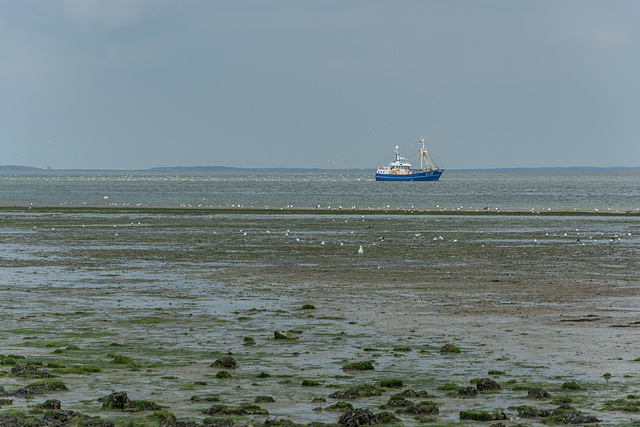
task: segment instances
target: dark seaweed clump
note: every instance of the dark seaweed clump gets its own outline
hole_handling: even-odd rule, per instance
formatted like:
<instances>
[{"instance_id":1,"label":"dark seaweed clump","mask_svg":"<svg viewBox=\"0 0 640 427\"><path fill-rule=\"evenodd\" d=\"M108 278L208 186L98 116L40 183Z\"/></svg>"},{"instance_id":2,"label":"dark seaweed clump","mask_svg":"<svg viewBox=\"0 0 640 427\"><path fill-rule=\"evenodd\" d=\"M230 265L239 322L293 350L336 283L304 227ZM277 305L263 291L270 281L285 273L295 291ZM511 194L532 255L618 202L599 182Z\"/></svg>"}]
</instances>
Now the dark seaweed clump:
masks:
<instances>
[{"instance_id":1,"label":"dark seaweed clump","mask_svg":"<svg viewBox=\"0 0 640 427\"><path fill-rule=\"evenodd\" d=\"M447 343L440 348L440 353L443 354L458 354L461 352L460 348L450 343Z\"/></svg>"},{"instance_id":2,"label":"dark seaweed clump","mask_svg":"<svg viewBox=\"0 0 640 427\"><path fill-rule=\"evenodd\" d=\"M379 396L382 394L382 391L378 388L374 386L364 384L344 390L339 390L329 395L330 398L343 399L354 399L362 397Z\"/></svg>"},{"instance_id":3,"label":"dark seaweed clump","mask_svg":"<svg viewBox=\"0 0 640 427\"><path fill-rule=\"evenodd\" d=\"M257 405L247 404L241 405L236 407L227 405L220 404L216 404L205 410L201 413L208 415L269 415L268 411L264 409Z\"/></svg>"},{"instance_id":4,"label":"dark seaweed clump","mask_svg":"<svg viewBox=\"0 0 640 427\"><path fill-rule=\"evenodd\" d=\"M237 363L235 359L231 356L225 356L212 362L210 366L213 367L220 367L230 369L236 369L237 365Z\"/></svg>"},{"instance_id":5,"label":"dark seaweed clump","mask_svg":"<svg viewBox=\"0 0 640 427\"><path fill-rule=\"evenodd\" d=\"M98 400L103 402L102 409L105 410L117 410L129 412L154 411L163 409L163 407L153 402L141 400L130 400L126 392L122 391L112 393L108 396L98 399Z\"/></svg>"},{"instance_id":6,"label":"dark seaweed clump","mask_svg":"<svg viewBox=\"0 0 640 427\"><path fill-rule=\"evenodd\" d=\"M484 411L469 410L467 411L460 411L460 419L463 420L485 421L502 420L506 420L507 418L503 411L498 410L492 412Z\"/></svg>"},{"instance_id":7,"label":"dark seaweed clump","mask_svg":"<svg viewBox=\"0 0 640 427\"><path fill-rule=\"evenodd\" d=\"M344 414L338 419L337 424L346 427L353 427L369 425L398 423L400 420L392 414L385 412L374 414L370 409L358 408L353 410L350 410Z\"/></svg>"},{"instance_id":8,"label":"dark seaweed clump","mask_svg":"<svg viewBox=\"0 0 640 427\"><path fill-rule=\"evenodd\" d=\"M399 379L383 379L379 382L381 387L390 388L399 388L403 387L403 381Z\"/></svg>"},{"instance_id":9,"label":"dark seaweed clump","mask_svg":"<svg viewBox=\"0 0 640 427\"><path fill-rule=\"evenodd\" d=\"M361 362L356 362L348 363L343 366L343 371L355 371L370 370L374 370L374 366L372 362L370 361L359 361Z\"/></svg>"}]
</instances>

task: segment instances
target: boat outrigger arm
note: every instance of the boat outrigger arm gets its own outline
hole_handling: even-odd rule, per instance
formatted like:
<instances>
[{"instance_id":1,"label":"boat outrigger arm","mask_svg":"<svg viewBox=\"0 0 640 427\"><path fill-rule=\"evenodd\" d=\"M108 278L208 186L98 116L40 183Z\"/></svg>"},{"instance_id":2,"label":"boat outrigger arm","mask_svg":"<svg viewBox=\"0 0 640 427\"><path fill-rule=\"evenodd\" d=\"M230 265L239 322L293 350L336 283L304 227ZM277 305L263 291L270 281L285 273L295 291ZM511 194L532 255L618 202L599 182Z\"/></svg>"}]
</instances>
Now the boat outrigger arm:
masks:
<instances>
[{"instance_id":1,"label":"boat outrigger arm","mask_svg":"<svg viewBox=\"0 0 640 427\"><path fill-rule=\"evenodd\" d=\"M437 170L438 168L431 159L425 147L424 138L419 141L419 145L422 147L419 150L419 154L421 166L420 169L422 171Z\"/></svg>"}]
</instances>

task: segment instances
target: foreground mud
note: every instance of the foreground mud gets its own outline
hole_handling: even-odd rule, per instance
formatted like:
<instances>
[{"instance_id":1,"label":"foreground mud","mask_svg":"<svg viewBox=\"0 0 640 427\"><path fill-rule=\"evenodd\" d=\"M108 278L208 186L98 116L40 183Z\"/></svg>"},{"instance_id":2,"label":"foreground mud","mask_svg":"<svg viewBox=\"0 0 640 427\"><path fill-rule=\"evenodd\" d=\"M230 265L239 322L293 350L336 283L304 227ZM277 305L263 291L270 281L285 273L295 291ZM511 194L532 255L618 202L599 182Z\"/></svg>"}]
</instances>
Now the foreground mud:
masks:
<instances>
[{"instance_id":1,"label":"foreground mud","mask_svg":"<svg viewBox=\"0 0 640 427\"><path fill-rule=\"evenodd\" d=\"M638 216L548 214L425 214L406 212L239 212L227 210L101 209L3 208L0 218L0 425L211 425L342 424L383 423L401 425L640 425L640 274L640 222Z\"/></svg>"}]
</instances>

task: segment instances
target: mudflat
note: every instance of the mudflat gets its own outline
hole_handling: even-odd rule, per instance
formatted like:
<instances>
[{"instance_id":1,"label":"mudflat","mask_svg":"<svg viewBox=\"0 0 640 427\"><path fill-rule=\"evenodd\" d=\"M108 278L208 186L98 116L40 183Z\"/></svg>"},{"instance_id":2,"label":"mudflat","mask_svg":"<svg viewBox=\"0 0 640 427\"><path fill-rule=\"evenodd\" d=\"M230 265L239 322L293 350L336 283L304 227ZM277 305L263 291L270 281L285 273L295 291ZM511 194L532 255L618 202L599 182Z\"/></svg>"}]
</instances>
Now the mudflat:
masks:
<instances>
[{"instance_id":1,"label":"mudflat","mask_svg":"<svg viewBox=\"0 0 640 427\"><path fill-rule=\"evenodd\" d=\"M400 210L351 211L53 207L3 207L0 216L0 425L157 425L290 425L294 424L501 425L595 424L600 425L640 425L640 217L636 215L552 213L455 213Z\"/></svg>"}]
</instances>

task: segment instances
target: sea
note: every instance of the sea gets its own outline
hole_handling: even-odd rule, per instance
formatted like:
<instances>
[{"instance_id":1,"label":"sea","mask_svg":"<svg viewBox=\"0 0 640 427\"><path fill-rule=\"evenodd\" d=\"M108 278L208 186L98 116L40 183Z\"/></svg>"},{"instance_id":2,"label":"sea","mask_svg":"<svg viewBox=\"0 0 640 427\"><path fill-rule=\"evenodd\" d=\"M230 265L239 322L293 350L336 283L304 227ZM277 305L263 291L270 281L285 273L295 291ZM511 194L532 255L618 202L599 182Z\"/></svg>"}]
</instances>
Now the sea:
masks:
<instances>
[{"instance_id":1,"label":"sea","mask_svg":"<svg viewBox=\"0 0 640 427\"><path fill-rule=\"evenodd\" d=\"M574 211L625 212L640 210L640 173L590 173L586 174L540 173L444 173L438 182L376 182L372 174L345 173L341 174L320 173L316 174L198 174L127 172L92 173L6 174L0 177L0 205L57 205L200 207L258 208L391 209L455 210Z\"/></svg>"}]
</instances>

